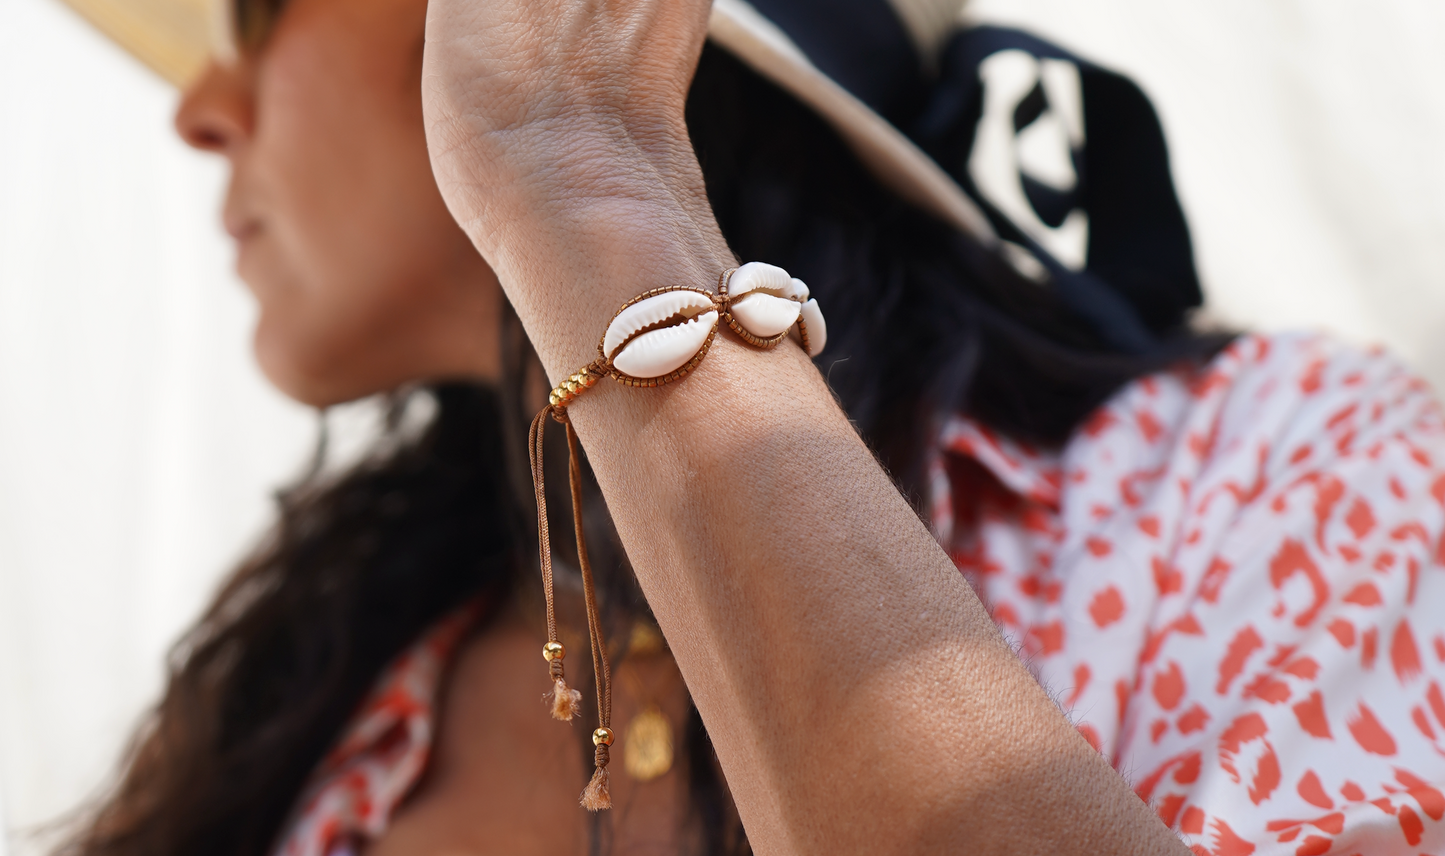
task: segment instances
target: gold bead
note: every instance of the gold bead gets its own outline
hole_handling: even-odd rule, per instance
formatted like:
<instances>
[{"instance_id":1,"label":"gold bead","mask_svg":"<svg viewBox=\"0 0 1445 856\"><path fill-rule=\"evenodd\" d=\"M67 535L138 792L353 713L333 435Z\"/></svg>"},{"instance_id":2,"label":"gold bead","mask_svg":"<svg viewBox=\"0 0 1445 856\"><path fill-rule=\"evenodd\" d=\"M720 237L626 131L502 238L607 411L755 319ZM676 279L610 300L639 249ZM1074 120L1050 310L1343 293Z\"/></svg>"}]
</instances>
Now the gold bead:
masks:
<instances>
[{"instance_id":1,"label":"gold bead","mask_svg":"<svg viewBox=\"0 0 1445 856\"><path fill-rule=\"evenodd\" d=\"M558 391L555 390L550 393L549 398L549 403L553 406L557 406L559 399Z\"/></svg>"},{"instance_id":2,"label":"gold bead","mask_svg":"<svg viewBox=\"0 0 1445 856\"><path fill-rule=\"evenodd\" d=\"M558 659L563 659L565 656L565 648L560 642L547 642L543 648L543 655L545 660L550 661Z\"/></svg>"},{"instance_id":3,"label":"gold bead","mask_svg":"<svg viewBox=\"0 0 1445 856\"><path fill-rule=\"evenodd\" d=\"M606 727L599 727L592 733L592 739L594 746L601 745L612 745L614 738L612 730Z\"/></svg>"}]
</instances>

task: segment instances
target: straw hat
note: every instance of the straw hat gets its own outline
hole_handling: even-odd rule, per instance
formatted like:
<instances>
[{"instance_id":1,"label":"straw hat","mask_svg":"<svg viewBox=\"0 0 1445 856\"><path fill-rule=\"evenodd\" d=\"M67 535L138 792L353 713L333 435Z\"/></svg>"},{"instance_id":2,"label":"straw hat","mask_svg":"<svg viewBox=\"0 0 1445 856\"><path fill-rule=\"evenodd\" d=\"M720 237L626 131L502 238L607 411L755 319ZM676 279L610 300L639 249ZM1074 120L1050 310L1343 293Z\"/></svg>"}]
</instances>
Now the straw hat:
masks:
<instances>
[{"instance_id":1,"label":"straw hat","mask_svg":"<svg viewBox=\"0 0 1445 856\"><path fill-rule=\"evenodd\" d=\"M878 67L911 63L921 72L936 60L938 51L959 22L963 0L830 0L827 32L819 32L818 3L796 0L714 0L709 38L807 104L832 125L876 175L902 197L988 244L996 239L986 217L953 178L876 110L887 93L865 92L873 106L854 93L875 88ZM222 0L63 0L96 27L173 85L183 86L199 72L215 46L225 44L227 24ZM837 80L848 76L852 91ZM819 70L820 59L832 74Z\"/></svg>"}]
</instances>

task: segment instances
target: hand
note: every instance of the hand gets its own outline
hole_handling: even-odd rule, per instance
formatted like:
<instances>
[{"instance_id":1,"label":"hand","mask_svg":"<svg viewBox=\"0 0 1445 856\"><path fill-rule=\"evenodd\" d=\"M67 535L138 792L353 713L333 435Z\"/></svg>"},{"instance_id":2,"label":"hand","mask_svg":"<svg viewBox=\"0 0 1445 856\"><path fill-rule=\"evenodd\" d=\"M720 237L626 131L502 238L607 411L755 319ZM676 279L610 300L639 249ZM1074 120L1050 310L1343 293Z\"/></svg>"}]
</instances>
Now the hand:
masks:
<instances>
[{"instance_id":1,"label":"hand","mask_svg":"<svg viewBox=\"0 0 1445 856\"><path fill-rule=\"evenodd\" d=\"M450 209L496 272L554 378L591 359L589 347L616 306L640 291L677 281L706 286L732 261L707 204L700 172L685 129L684 106L706 32L710 0L432 0L429 8L423 82L423 105L435 177Z\"/></svg>"}]
</instances>

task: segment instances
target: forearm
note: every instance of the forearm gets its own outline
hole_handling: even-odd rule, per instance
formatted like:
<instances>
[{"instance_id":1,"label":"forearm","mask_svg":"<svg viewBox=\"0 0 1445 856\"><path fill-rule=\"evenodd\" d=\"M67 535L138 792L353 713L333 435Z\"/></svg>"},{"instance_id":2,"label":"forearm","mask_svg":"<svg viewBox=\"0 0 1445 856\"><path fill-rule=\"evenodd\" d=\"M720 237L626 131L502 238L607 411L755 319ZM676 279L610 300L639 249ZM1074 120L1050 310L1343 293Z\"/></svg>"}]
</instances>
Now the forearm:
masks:
<instances>
[{"instance_id":1,"label":"forearm","mask_svg":"<svg viewBox=\"0 0 1445 856\"><path fill-rule=\"evenodd\" d=\"M1009 650L971 590L858 438L800 349L788 343L769 353L743 347L722 335L698 370L684 382L650 391L603 384L569 408L631 559L708 727L755 846L762 852L929 851L967 846L971 852L1163 852L1181 846L1079 736ZM630 281L631 266L591 271L635 291L681 280ZM668 270L668 252L649 256L653 275ZM611 309L598 305L589 323L599 331ZM696 259L679 260L672 277L689 276ZM614 236L609 246L620 259L625 240Z\"/></svg>"}]
</instances>

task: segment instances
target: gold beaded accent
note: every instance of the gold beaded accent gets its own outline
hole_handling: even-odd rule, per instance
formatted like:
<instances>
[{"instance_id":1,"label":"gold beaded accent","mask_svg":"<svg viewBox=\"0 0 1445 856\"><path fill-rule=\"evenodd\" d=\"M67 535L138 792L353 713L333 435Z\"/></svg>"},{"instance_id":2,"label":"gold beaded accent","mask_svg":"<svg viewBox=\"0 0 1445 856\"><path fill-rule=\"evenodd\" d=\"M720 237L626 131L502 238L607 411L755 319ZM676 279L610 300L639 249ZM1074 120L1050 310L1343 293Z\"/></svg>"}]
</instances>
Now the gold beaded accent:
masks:
<instances>
[{"instance_id":1,"label":"gold beaded accent","mask_svg":"<svg viewBox=\"0 0 1445 856\"><path fill-rule=\"evenodd\" d=\"M549 662L555 660L561 660L565 658L565 648L560 642L547 642L543 648L543 658Z\"/></svg>"},{"instance_id":2,"label":"gold beaded accent","mask_svg":"<svg viewBox=\"0 0 1445 856\"><path fill-rule=\"evenodd\" d=\"M565 407L587 390L593 387L606 374L606 370L599 371L597 365L593 364L585 367L569 377L550 392L549 403L552 407Z\"/></svg>"},{"instance_id":3,"label":"gold beaded accent","mask_svg":"<svg viewBox=\"0 0 1445 856\"><path fill-rule=\"evenodd\" d=\"M598 727L592 734L592 741L596 747L604 745L609 746L614 742L614 735L612 730L607 727Z\"/></svg>"}]
</instances>

